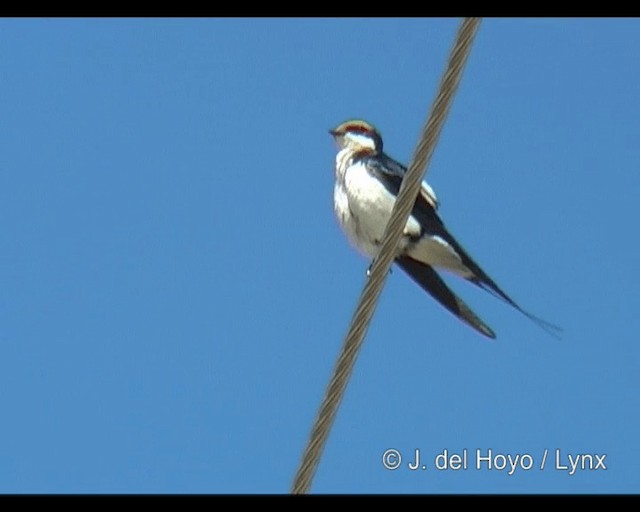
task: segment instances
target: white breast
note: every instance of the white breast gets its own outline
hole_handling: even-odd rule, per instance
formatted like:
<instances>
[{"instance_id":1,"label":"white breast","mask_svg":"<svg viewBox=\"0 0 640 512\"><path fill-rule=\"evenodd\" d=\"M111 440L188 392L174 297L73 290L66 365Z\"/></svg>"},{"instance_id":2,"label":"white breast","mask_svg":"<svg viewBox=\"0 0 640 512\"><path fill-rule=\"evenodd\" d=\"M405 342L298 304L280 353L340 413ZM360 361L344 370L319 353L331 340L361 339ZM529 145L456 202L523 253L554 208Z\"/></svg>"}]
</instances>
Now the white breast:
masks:
<instances>
[{"instance_id":1,"label":"white breast","mask_svg":"<svg viewBox=\"0 0 640 512\"><path fill-rule=\"evenodd\" d=\"M341 226L352 244L361 252L367 256L374 257L377 253L379 244L382 239L395 199L378 180L369 174L364 164L360 162L350 165L340 166L345 163L344 156L339 154L337 161L336 183L334 191L334 208ZM420 232L419 225L414 218L410 217L404 232L416 237ZM403 251L409 239L403 239L400 244L399 252Z\"/></svg>"}]
</instances>

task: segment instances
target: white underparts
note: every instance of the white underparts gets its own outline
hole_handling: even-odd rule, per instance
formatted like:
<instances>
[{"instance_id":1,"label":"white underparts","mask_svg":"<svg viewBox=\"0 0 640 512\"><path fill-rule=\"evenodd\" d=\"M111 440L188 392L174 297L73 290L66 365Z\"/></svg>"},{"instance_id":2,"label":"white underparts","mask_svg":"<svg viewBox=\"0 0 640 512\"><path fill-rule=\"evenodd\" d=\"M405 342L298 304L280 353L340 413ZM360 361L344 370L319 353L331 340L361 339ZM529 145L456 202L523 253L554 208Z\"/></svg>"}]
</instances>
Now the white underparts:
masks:
<instances>
[{"instance_id":1,"label":"white underparts","mask_svg":"<svg viewBox=\"0 0 640 512\"><path fill-rule=\"evenodd\" d=\"M369 257L374 257L377 253L396 197L388 191L383 184L368 172L364 162L352 162L353 151L346 148L339 152L336 158L336 182L334 192L334 209L340 225L350 241L360 252ZM442 237L423 235L419 222L411 215L407 222L398 250L398 254L405 253L417 260L436 267L450 271L462 277L472 277L472 273L462 262L455 250ZM429 192L434 195L429 186Z\"/></svg>"}]
</instances>

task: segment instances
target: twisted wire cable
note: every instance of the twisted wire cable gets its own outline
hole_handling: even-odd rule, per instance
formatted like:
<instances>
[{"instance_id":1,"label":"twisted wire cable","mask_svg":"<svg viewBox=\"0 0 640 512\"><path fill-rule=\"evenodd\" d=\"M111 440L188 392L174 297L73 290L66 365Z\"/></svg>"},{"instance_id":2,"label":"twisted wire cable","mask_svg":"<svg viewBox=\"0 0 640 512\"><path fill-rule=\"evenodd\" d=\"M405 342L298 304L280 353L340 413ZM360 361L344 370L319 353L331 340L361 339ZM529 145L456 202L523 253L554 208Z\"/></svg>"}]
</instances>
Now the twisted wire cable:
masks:
<instances>
[{"instance_id":1,"label":"twisted wire cable","mask_svg":"<svg viewBox=\"0 0 640 512\"><path fill-rule=\"evenodd\" d=\"M420 140L403 181L382 241L381 248L371 267L369 276L359 300L319 411L292 486L292 494L303 494L308 493L327 439L353 369L354 364L362 344L391 265L394 260L397 246L420 189L426 169L435 148L455 94L476 33L480 23L480 18L465 18L460 24L439 89L421 134Z\"/></svg>"}]
</instances>

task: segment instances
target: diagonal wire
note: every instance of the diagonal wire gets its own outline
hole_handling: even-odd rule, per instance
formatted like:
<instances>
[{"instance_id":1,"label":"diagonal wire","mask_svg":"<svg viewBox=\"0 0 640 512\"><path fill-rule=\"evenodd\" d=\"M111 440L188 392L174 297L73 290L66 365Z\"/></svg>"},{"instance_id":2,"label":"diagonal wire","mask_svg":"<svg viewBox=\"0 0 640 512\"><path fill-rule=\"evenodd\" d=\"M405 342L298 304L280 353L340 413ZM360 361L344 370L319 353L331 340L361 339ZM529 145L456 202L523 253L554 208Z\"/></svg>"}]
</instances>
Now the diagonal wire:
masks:
<instances>
[{"instance_id":1,"label":"diagonal wire","mask_svg":"<svg viewBox=\"0 0 640 512\"><path fill-rule=\"evenodd\" d=\"M339 405L342 399L358 353L360 349L394 257L401 236L420 189L422 180L443 126L480 22L480 18L465 18L461 23L435 100L433 104L411 163L404 178L382 241L380 252L373 262L370 274L362 293L320 408L306 448L292 486L292 494L308 493Z\"/></svg>"}]
</instances>

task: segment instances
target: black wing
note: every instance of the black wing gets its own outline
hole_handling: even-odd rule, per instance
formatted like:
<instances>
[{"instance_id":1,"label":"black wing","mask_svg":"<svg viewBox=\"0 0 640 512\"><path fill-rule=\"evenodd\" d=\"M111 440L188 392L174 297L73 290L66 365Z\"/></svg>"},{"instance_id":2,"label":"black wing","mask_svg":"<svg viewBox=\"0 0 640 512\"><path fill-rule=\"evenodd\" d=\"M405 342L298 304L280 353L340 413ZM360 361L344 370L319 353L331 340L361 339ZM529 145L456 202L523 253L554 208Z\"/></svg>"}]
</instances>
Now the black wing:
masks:
<instances>
[{"instance_id":1,"label":"black wing","mask_svg":"<svg viewBox=\"0 0 640 512\"><path fill-rule=\"evenodd\" d=\"M558 338L561 328L542 319L525 310L500 288L494 280L475 262L467 252L449 232L433 206L420 194L417 198L411 215L418 220L422 230L421 235L438 236L447 242L460 257L462 262L474 275L467 280L499 298L523 314L552 336ZM367 167L372 173L392 194L397 195L403 178L406 173L406 168L389 156L383 153L374 158L371 154L361 157L367 160Z\"/></svg>"},{"instance_id":2,"label":"black wing","mask_svg":"<svg viewBox=\"0 0 640 512\"><path fill-rule=\"evenodd\" d=\"M461 320L485 336L494 339L496 338L494 331L479 318L446 284L432 267L423 263L406 256L401 256L396 259L396 263L417 283L435 299L442 305Z\"/></svg>"}]
</instances>

